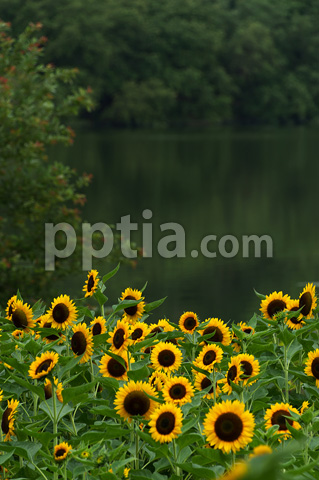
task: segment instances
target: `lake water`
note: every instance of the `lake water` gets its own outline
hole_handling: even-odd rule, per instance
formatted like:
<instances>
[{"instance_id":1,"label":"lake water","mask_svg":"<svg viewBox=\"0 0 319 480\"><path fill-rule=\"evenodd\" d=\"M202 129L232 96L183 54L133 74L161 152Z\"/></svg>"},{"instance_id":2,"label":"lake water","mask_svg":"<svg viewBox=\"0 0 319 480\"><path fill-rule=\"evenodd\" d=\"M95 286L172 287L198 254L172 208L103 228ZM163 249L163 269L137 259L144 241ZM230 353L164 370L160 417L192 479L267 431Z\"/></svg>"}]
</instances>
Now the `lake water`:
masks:
<instances>
[{"instance_id":1,"label":"lake water","mask_svg":"<svg viewBox=\"0 0 319 480\"><path fill-rule=\"evenodd\" d=\"M80 172L85 171L94 175L92 183L87 192L88 201L84 209L84 219L90 223L101 222L116 224L125 215L131 215L131 221L138 223L138 230L131 238L142 245L143 210L152 210L153 242L153 257L139 260L135 268L124 266L109 284L106 293L113 304L126 287L141 288L147 280L146 301L152 301L167 295L167 299L151 318L153 322L165 316L175 322L184 311L193 310L204 320L209 317L218 317L226 321L247 321L259 307L259 302L252 289L265 293L281 290L297 298L304 285L318 280L319 241L317 217L318 207L319 135L316 129L291 129L235 130L226 128L203 133L185 132L143 132L79 131L73 148L59 150L59 158L74 167ZM238 240L241 249L243 235L270 235L273 243L273 258L266 258L266 249L262 249L262 258L243 258L241 251L234 258L225 258L217 253L217 258L205 258L202 254L193 259L190 253L194 248L198 250L202 237L215 234L218 239L224 235L234 235ZM167 222L176 222L184 227L186 238L186 258L164 259L157 252L157 241L173 231L160 232L160 225ZM81 287L86 276L84 271L75 284L69 284L70 291ZM105 262L94 266L104 273L114 266ZM211 242L209 249L217 252L217 243Z\"/></svg>"}]
</instances>

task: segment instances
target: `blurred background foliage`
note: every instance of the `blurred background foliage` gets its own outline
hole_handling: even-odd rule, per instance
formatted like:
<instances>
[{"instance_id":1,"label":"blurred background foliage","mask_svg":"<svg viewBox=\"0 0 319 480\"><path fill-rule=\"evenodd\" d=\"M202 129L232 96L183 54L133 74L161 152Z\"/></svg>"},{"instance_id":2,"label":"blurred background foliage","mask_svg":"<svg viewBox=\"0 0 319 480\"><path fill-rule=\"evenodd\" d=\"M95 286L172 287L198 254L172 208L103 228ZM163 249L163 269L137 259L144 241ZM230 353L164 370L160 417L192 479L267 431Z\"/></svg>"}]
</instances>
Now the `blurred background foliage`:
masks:
<instances>
[{"instance_id":1,"label":"blurred background foliage","mask_svg":"<svg viewBox=\"0 0 319 480\"><path fill-rule=\"evenodd\" d=\"M94 119L116 127L202 126L208 124L275 125L319 123L319 32L318 28L319 4L316 0L283 0L279 2L271 0L69 0L65 3L52 0L2 0L0 6L0 18L12 22L14 31L19 32L31 21L44 23L43 33L50 39L46 51L46 59L60 67L79 67L81 81L93 88L98 107L92 115Z\"/></svg>"}]
</instances>

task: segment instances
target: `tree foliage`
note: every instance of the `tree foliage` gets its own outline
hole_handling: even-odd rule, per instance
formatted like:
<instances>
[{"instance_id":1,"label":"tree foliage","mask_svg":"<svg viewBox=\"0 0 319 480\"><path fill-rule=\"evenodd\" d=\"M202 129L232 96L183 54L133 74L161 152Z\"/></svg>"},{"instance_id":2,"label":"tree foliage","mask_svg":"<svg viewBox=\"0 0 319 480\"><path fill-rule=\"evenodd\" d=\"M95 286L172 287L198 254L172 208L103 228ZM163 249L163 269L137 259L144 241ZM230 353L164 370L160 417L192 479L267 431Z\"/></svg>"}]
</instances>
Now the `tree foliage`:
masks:
<instances>
[{"instance_id":1,"label":"tree foliage","mask_svg":"<svg viewBox=\"0 0 319 480\"><path fill-rule=\"evenodd\" d=\"M114 126L146 126L213 123L276 124L302 124L318 120L319 108L319 66L318 62L319 32L317 27L319 16L319 4L313 0L306 2L299 0L276 2L272 0L140 0L90 0L70 0L62 6L52 0L1 0L0 17L13 22L14 28L20 31L28 21L41 21L50 40L46 55L59 66L80 66L82 78L94 88L99 107L94 115Z\"/></svg>"}]
</instances>

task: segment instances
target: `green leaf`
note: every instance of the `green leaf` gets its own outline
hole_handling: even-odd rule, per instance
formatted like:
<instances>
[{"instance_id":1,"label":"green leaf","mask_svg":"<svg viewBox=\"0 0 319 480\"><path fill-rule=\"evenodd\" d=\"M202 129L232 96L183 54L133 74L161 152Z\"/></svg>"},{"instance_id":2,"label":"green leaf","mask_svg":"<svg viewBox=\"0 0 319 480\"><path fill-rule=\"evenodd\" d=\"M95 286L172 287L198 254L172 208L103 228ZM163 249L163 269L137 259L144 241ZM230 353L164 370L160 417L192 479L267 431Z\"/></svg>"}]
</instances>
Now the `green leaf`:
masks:
<instances>
[{"instance_id":1,"label":"green leaf","mask_svg":"<svg viewBox=\"0 0 319 480\"><path fill-rule=\"evenodd\" d=\"M130 379L135 381L144 380L149 377L150 372L149 368L146 366L144 366L138 369L132 369L127 372L127 374ZM131 367L134 366L134 362L131 366Z\"/></svg>"},{"instance_id":2,"label":"green leaf","mask_svg":"<svg viewBox=\"0 0 319 480\"><path fill-rule=\"evenodd\" d=\"M113 305L112 307L113 309L113 313L116 313L129 307L138 305L141 301L142 303L142 299L138 299L140 300L124 300L120 301L117 305Z\"/></svg>"},{"instance_id":3,"label":"green leaf","mask_svg":"<svg viewBox=\"0 0 319 480\"><path fill-rule=\"evenodd\" d=\"M64 362L66 359L66 363L64 367L62 367L59 373L59 380L62 380L65 374L73 369L80 361L82 357L83 356L73 357L75 356L71 357L65 357L63 358ZM60 361L62 360L61 358Z\"/></svg>"},{"instance_id":4,"label":"green leaf","mask_svg":"<svg viewBox=\"0 0 319 480\"><path fill-rule=\"evenodd\" d=\"M108 298L99 290L98 290L94 292L94 297L98 302L100 306L102 306L107 302Z\"/></svg>"},{"instance_id":5,"label":"green leaf","mask_svg":"<svg viewBox=\"0 0 319 480\"><path fill-rule=\"evenodd\" d=\"M112 271L107 274L103 276L102 281L104 283L105 283L116 274L120 267L120 263L118 263L117 267L115 267Z\"/></svg>"},{"instance_id":6,"label":"green leaf","mask_svg":"<svg viewBox=\"0 0 319 480\"><path fill-rule=\"evenodd\" d=\"M72 401L73 405L75 405L80 402L78 402L78 398L85 393L91 391L96 384L96 381L95 381L88 383L78 386L72 387L67 388L63 390L63 403L67 403L71 401Z\"/></svg>"},{"instance_id":7,"label":"green leaf","mask_svg":"<svg viewBox=\"0 0 319 480\"><path fill-rule=\"evenodd\" d=\"M94 335L93 338L94 347L95 347L101 344L106 344L109 337L110 336L109 333L106 333L102 334Z\"/></svg>"},{"instance_id":8,"label":"green leaf","mask_svg":"<svg viewBox=\"0 0 319 480\"><path fill-rule=\"evenodd\" d=\"M265 295L258 292L253 288L254 292L258 298L262 300L266 299L266 296Z\"/></svg>"},{"instance_id":9,"label":"green leaf","mask_svg":"<svg viewBox=\"0 0 319 480\"><path fill-rule=\"evenodd\" d=\"M215 477L214 473L211 468L202 467L202 466L194 464L188 463L176 463L177 466L183 470L194 475L198 478L207 480L211 480Z\"/></svg>"},{"instance_id":10,"label":"green leaf","mask_svg":"<svg viewBox=\"0 0 319 480\"><path fill-rule=\"evenodd\" d=\"M12 377L15 381L17 383L21 386L24 387L28 390L38 395L41 400L44 400L45 398L44 388L40 386L36 386L27 381L20 378L13 374L11 374L11 379Z\"/></svg>"},{"instance_id":11,"label":"green leaf","mask_svg":"<svg viewBox=\"0 0 319 480\"><path fill-rule=\"evenodd\" d=\"M164 302L167 297L165 297L161 299L150 303L146 303L144 308L145 312L149 312L160 306Z\"/></svg>"},{"instance_id":12,"label":"green leaf","mask_svg":"<svg viewBox=\"0 0 319 480\"><path fill-rule=\"evenodd\" d=\"M81 440L85 443L89 443L93 442L96 443L97 441L117 438L118 439L123 436L130 435L130 430L122 428L116 425L112 425L105 423L105 427L104 431L89 431L85 433L81 436Z\"/></svg>"}]
</instances>

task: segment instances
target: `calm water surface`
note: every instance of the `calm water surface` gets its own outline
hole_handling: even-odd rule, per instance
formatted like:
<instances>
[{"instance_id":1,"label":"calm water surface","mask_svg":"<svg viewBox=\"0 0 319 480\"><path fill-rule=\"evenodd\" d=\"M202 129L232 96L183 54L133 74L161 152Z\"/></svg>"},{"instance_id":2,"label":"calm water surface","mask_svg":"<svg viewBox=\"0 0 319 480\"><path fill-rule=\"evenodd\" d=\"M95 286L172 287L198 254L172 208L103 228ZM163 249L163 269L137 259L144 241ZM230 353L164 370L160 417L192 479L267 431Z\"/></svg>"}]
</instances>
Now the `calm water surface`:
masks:
<instances>
[{"instance_id":1,"label":"calm water surface","mask_svg":"<svg viewBox=\"0 0 319 480\"><path fill-rule=\"evenodd\" d=\"M112 304L126 287L141 288L147 279L146 300L151 301L166 296L167 300L153 316L153 321L166 317L175 322L185 310L196 311L202 320L209 317L219 317L226 321L247 321L259 307L259 302L252 289L265 293L281 290L296 298L306 282L318 280L319 241L318 210L319 135L316 129L254 130L235 131L228 128L208 133L191 133L79 131L73 148L61 151L59 157L78 170L93 173L94 178L87 192L88 201L84 211L84 219L90 223L101 222L116 224L125 215L131 215L131 221L138 223L139 229L131 238L142 245L143 210L150 209L153 213L153 257L139 260L135 268L123 267L110 283L106 292ZM210 233L219 237L229 234L241 239L242 235L271 235L273 242L273 258L266 258L264 249L262 258L242 258L241 252L234 258L206 258L201 255L194 259L189 252L199 248L201 239ZM159 226L167 222L177 222L185 228L187 258L162 259L157 252L157 241L172 232L161 233ZM77 282L68 285L70 293L80 288L86 275L84 272ZM103 273L109 271L114 265L106 264L97 266Z\"/></svg>"}]
</instances>

